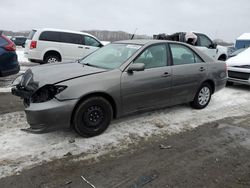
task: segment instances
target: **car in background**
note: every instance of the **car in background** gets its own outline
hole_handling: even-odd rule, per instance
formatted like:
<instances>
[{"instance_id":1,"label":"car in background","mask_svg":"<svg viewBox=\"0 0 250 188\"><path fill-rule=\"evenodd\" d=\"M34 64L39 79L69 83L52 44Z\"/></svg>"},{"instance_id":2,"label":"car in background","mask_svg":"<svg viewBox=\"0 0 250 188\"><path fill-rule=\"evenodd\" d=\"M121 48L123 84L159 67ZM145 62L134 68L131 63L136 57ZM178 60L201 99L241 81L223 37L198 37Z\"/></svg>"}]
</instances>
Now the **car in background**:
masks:
<instances>
[{"instance_id":1,"label":"car in background","mask_svg":"<svg viewBox=\"0 0 250 188\"><path fill-rule=\"evenodd\" d=\"M209 56L217 60L224 61L228 58L228 48L223 46L218 45L211 40L208 36L202 33L195 32L191 32L197 36L197 40L194 46ZM187 32L179 32L169 35L163 34L153 35L154 40L155 39L166 40L177 41L187 43L185 36Z\"/></svg>"},{"instance_id":2,"label":"car in background","mask_svg":"<svg viewBox=\"0 0 250 188\"><path fill-rule=\"evenodd\" d=\"M27 39L26 37L22 36L14 36L16 37L11 37L11 40L14 42L16 46L20 46L25 47L25 43Z\"/></svg>"},{"instance_id":3,"label":"car in background","mask_svg":"<svg viewBox=\"0 0 250 188\"><path fill-rule=\"evenodd\" d=\"M234 83L250 85L250 48L247 48L245 49L234 56L230 58L226 61L228 69L228 84L226 85L231 85Z\"/></svg>"},{"instance_id":4,"label":"car in background","mask_svg":"<svg viewBox=\"0 0 250 188\"><path fill-rule=\"evenodd\" d=\"M24 53L26 58L28 58L31 62L48 63L52 63L64 61L74 61L80 59L98 49L104 45L95 37L89 34L81 32L67 30L53 29L42 29L32 30L29 35L26 41L25 47L25 51Z\"/></svg>"},{"instance_id":5,"label":"car in background","mask_svg":"<svg viewBox=\"0 0 250 188\"><path fill-rule=\"evenodd\" d=\"M20 77L13 81L12 94L21 97L24 101L25 109L27 120L30 125L28 131L35 132L44 132L56 127L71 126L82 136L95 136L102 133L108 126L112 118L116 118L140 111L150 110L183 103L190 103L193 108L200 109L204 108L209 104L212 94L225 87L227 79L226 63L222 62L219 63L194 47L186 44L172 41L146 40L128 40L126 41L120 41L109 44L97 50L83 59L76 62L60 63L33 67Z\"/></svg>"},{"instance_id":6,"label":"car in background","mask_svg":"<svg viewBox=\"0 0 250 188\"><path fill-rule=\"evenodd\" d=\"M235 56L244 51L246 48L241 48L239 49L238 49L233 52L229 54L228 58L234 57Z\"/></svg>"},{"instance_id":7,"label":"car in background","mask_svg":"<svg viewBox=\"0 0 250 188\"><path fill-rule=\"evenodd\" d=\"M19 72L20 68L17 57L16 51L16 47L14 43L4 35L0 31L0 77L3 77L11 75L16 74Z\"/></svg>"}]
</instances>

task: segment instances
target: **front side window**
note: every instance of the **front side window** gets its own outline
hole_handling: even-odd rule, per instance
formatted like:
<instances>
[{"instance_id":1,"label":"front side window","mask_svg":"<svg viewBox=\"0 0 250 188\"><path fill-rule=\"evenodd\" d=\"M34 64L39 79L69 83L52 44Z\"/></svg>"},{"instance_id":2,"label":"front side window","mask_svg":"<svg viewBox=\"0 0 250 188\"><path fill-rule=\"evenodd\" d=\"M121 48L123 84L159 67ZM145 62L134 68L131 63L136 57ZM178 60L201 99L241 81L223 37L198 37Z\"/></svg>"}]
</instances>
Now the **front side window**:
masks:
<instances>
[{"instance_id":1,"label":"front side window","mask_svg":"<svg viewBox=\"0 0 250 188\"><path fill-rule=\"evenodd\" d=\"M199 63L204 61L194 52L194 51L187 47L183 45L179 44L170 44L171 54L172 52L173 65L181 65L186 64Z\"/></svg>"},{"instance_id":2,"label":"front side window","mask_svg":"<svg viewBox=\"0 0 250 188\"><path fill-rule=\"evenodd\" d=\"M167 52L166 47L163 43L162 45L156 45L148 47L134 62L135 63L141 63L145 64L145 69L155 68L158 67L162 67L167 65Z\"/></svg>"},{"instance_id":3,"label":"front side window","mask_svg":"<svg viewBox=\"0 0 250 188\"><path fill-rule=\"evenodd\" d=\"M209 38L204 35L199 35L200 45L201 46L203 46L209 48L211 47L213 43L212 42Z\"/></svg>"},{"instance_id":4,"label":"front side window","mask_svg":"<svg viewBox=\"0 0 250 188\"><path fill-rule=\"evenodd\" d=\"M110 44L99 49L93 53L81 60L80 63L86 65L90 66L103 68L108 69L114 69L119 67L137 51L141 48L141 45L129 44L125 44L113 43L115 44Z\"/></svg>"},{"instance_id":5,"label":"front side window","mask_svg":"<svg viewBox=\"0 0 250 188\"><path fill-rule=\"evenodd\" d=\"M101 46L100 42L99 42L95 39L89 36L85 36L84 39L85 37L85 45L89 46L100 47Z\"/></svg>"}]
</instances>

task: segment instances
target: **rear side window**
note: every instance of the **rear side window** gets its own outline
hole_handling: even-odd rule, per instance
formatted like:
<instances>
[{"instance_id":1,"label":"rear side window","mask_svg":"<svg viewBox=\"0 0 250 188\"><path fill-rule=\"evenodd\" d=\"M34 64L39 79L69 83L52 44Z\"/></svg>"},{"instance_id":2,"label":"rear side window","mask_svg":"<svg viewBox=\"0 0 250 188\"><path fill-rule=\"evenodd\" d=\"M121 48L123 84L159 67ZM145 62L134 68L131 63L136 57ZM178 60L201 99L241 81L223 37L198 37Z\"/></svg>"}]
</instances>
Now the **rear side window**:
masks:
<instances>
[{"instance_id":1,"label":"rear side window","mask_svg":"<svg viewBox=\"0 0 250 188\"><path fill-rule=\"evenodd\" d=\"M189 48L183 45L179 44L170 44L170 47L172 55L173 61L173 65L179 65L188 64L199 63L204 62L196 53Z\"/></svg>"},{"instance_id":2,"label":"rear side window","mask_svg":"<svg viewBox=\"0 0 250 188\"><path fill-rule=\"evenodd\" d=\"M4 46L8 44L8 43L1 35L0 37L0 46Z\"/></svg>"},{"instance_id":3,"label":"rear side window","mask_svg":"<svg viewBox=\"0 0 250 188\"><path fill-rule=\"evenodd\" d=\"M60 34L59 32L49 31L46 31L42 32L39 38L39 40L46 41L56 42L60 42Z\"/></svg>"},{"instance_id":4,"label":"rear side window","mask_svg":"<svg viewBox=\"0 0 250 188\"><path fill-rule=\"evenodd\" d=\"M89 36L85 36L85 45L90 46L99 47L103 46L99 43L101 42L99 42L95 39Z\"/></svg>"},{"instance_id":5,"label":"rear side window","mask_svg":"<svg viewBox=\"0 0 250 188\"><path fill-rule=\"evenodd\" d=\"M27 39L32 40L32 39L36 32L36 30L32 30L29 34L27 38Z\"/></svg>"},{"instance_id":6,"label":"rear side window","mask_svg":"<svg viewBox=\"0 0 250 188\"><path fill-rule=\"evenodd\" d=\"M62 34L61 32L61 42L66 43L77 44L82 45L84 44L84 40L83 35L71 33L67 33L63 32Z\"/></svg>"}]
</instances>

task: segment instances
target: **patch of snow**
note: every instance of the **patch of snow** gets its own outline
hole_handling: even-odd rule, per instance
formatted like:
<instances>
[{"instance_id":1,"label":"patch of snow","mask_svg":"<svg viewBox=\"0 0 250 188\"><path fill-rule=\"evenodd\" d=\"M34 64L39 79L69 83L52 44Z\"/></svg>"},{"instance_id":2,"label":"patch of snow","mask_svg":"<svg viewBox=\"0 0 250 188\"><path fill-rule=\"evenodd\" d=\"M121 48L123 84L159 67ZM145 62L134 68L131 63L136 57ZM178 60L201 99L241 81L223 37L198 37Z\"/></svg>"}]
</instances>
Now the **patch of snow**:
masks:
<instances>
[{"instance_id":1,"label":"patch of snow","mask_svg":"<svg viewBox=\"0 0 250 188\"><path fill-rule=\"evenodd\" d=\"M5 88L0 88L0 93L4 93L11 92L11 88L9 87Z\"/></svg>"},{"instance_id":2,"label":"patch of snow","mask_svg":"<svg viewBox=\"0 0 250 188\"><path fill-rule=\"evenodd\" d=\"M20 48L22 47L18 48L17 48L16 52L18 57L18 60L20 63L25 62L29 62L27 58L24 57L24 48Z\"/></svg>"},{"instance_id":3,"label":"patch of snow","mask_svg":"<svg viewBox=\"0 0 250 188\"><path fill-rule=\"evenodd\" d=\"M244 33L238 37L237 40L250 40L250 33Z\"/></svg>"},{"instance_id":4,"label":"patch of snow","mask_svg":"<svg viewBox=\"0 0 250 188\"><path fill-rule=\"evenodd\" d=\"M81 154L81 159L96 158L101 155L105 154L115 149L127 148L129 143L136 143L141 139L146 139L153 136L157 136L175 134L187 130L192 129L200 125L223 118L250 114L250 99L249 90L226 88L214 95L208 107L202 110L197 110L193 109L187 105L180 105L165 109L119 119L114 121L104 133L99 136L91 138L82 138L72 131L64 130L43 134L31 134L20 131L20 128L28 128L24 112L18 112L0 115L0 167L0 178L20 172L22 170L47 161L62 158L69 152L73 155ZM73 138L74 142L70 142Z\"/></svg>"}]
</instances>

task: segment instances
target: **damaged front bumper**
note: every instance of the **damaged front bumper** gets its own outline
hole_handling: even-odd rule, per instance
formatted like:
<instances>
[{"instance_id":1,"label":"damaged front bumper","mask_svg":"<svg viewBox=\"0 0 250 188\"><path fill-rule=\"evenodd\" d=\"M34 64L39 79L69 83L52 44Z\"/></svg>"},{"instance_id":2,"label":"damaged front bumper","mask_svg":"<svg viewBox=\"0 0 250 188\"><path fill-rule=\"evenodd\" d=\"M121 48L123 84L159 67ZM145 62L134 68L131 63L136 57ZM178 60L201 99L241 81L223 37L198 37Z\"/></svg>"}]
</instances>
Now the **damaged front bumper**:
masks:
<instances>
[{"instance_id":1,"label":"damaged front bumper","mask_svg":"<svg viewBox=\"0 0 250 188\"><path fill-rule=\"evenodd\" d=\"M27 129L23 129L23 131L34 133L43 133L48 132L55 129L65 127L69 127L70 125L72 112L77 102L77 99L60 101L58 99L54 98L48 101L40 103L34 103L30 102L30 97L32 96L32 92L27 91L18 89L19 88L12 88L12 94L20 97L24 99L25 112L26 114L27 121L30 126L31 127Z\"/></svg>"},{"instance_id":2,"label":"damaged front bumper","mask_svg":"<svg viewBox=\"0 0 250 188\"><path fill-rule=\"evenodd\" d=\"M72 112L77 102L77 100L72 100L60 101L56 99L52 99L52 100L46 102L40 103L30 103L28 107L25 108L26 117L28 122L30 126L30 128L26 130L26 131L34 133L40 133L47 132L53 130L57 128L69 127L70 125Z\"/></svg>"},{"instance_id":3,"label":"damaged front bumper","mask_svg":"<svg viewBox=\"0 0 250 188\"><path fill-rule=\"evenodd\" d=\"M54 95L67 87L49 85L39 88L37 84L33 81L31 76L29 80L22 78L19 84L13 85L11 90L12 94L17 96L23 99L24 101L25 110L27 121L30 126L30 128L23 130L27 132L38 133L43 133L57 128L62 127L70 126L72 112L78 100L77 99L67 100L58 100ZM55 88L59 90L51 91L51 88ZM52 92L53 96L50 96L50 92ZM27 76L25 73L24 77Z\"/></svg>"}]
</instances>

